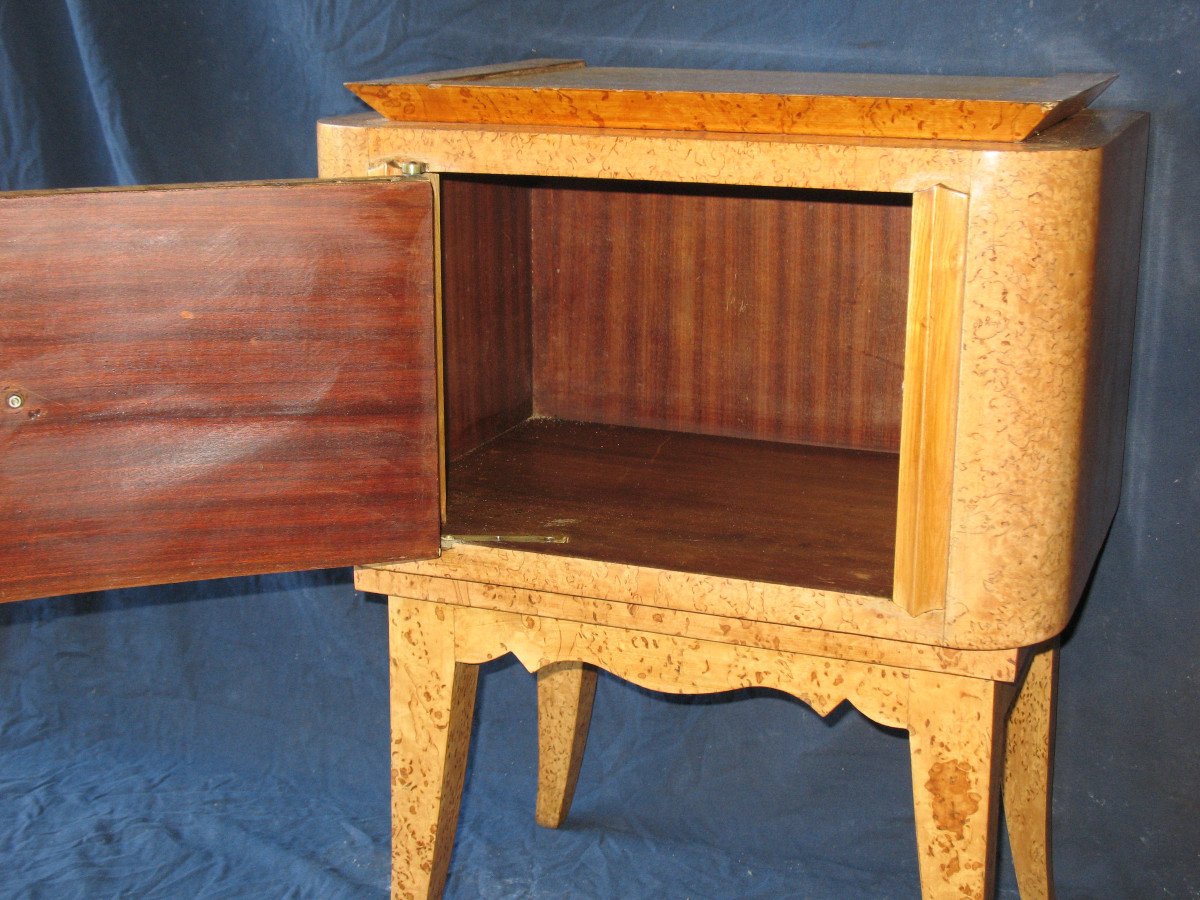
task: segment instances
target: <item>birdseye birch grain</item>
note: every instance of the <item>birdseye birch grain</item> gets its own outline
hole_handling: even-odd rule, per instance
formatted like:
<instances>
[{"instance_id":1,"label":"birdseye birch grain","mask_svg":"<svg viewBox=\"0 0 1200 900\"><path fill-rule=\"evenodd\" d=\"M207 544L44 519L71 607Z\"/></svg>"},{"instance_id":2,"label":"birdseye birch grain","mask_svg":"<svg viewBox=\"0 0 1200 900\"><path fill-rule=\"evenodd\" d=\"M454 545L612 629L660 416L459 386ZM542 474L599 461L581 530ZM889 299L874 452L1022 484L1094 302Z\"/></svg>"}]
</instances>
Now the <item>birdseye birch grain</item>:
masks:
<instances>
[{"instance_id":1,"label":"birdseye birch grain","mask_svg":"<svg viewBox=\"0 0 1200 900\"><path fill-rule=\"evenodd\" d=\"M555 120L555 102L605 73L562 61L446 74L359 88L390 115L389 97L410 97L409 122L353 116L321 124L322 172L356 176L388 160L418 159L455 186L445 210L503 210L514 234L490 211L464 227L455 251L495 263L488 276L472 280L466 267L443 301L461 329L457 359L448 343L448 431L456 448L447 471L447 533L559 534L565 544L447 543L439 559L358 568L358 586L389 595L396 609L443 609L458 664L472 665L512 652L538 677L541 720L537 821L553 827L567 817L586 738L593 665L651 689L688 693L767 685L793 694L823 713L848 700L874 720L909 731L921 886L925 897L985 897L993 890L995 841L1002 786L1022 892L1050 896L1049 821L1055 639L1070 617L1116 503L1135 276L1146 121L1130 113L1078 111L1090 89L1059 107L1066 121L1034 135L980 131L964 104L953 132L934 116L923 141L883 140L870 126L801 134L724 119L738 103L704 89L721 76L613 74L620 91L644 75L665 91L681 79L695 88L682 108L663 102L621 119L620 97L589 120ZM838 476L786 463L788 446L805 453L875 453L889 478L864 515L829 492ZM887 557L868 580L813 577L818 559L851 548ZM394 890L423 896L445 876L438 863L397 866ZM782 462L767 466L749 451L716 466L719 441L749 438ZM709 490L712 515L730 514L729 528L705 531L709 514L687 508ZM880 523L876 538L848 538L837 517ZM792 561L770 573L752 564L770 546ZM672 539L701 550L693 559L674 555ZM690 118L688 102L714 112L710 122ZM413 652L393 635L393 655Z\"/></svg>"},{"instance_id":2,"label":"birdseye birch grain","mask_svg":"<svg viewBox=\"0 0 1200 900\"><path fill-rule=\"evenodd\" d=\"M580 60L532 60L523 62L406 77L349 83L347 87L384 116L400 121L690 130L715 132L868 136L903 138L1018 141L1081 110L1108 87L1116 75L1075 73L1041 78L685 70L587 67Z\"/></svg>"}]
</instances>

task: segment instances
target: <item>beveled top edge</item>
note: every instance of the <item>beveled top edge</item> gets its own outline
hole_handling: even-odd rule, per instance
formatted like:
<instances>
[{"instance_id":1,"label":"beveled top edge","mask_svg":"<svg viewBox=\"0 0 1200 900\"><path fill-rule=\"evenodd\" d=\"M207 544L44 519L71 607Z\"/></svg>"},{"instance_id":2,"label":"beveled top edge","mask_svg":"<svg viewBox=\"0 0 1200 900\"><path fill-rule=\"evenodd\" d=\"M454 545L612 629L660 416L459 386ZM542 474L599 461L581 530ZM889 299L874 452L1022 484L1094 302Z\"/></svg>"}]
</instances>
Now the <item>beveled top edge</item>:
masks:
<instances>
[{"instance_id":1,"label":"beveled top edge","mask_svg":"<svg viewBox=\"0 0 1200 900\"><path fill-rule=\"evenodd\" d=\"M589 136L655 138L696 141L802 144L845 147L849 146L903 150L930 149L978 152L1053 152L1094 150L1104 146L1134 123L1149 118L1147 113L1135 110L1085 109L1066 120L1054 125L1022 142L930 139L706 132L564 126L505 125L394 121L372 111L318 118L317 126L357 129L419 129L423 131L445 130L468 133L555 134Z\"/></svg>"},{"instance_id":2,"label":"beveled top edge","mask_svg":"<svg viewBox=\"0 0 1200 900\"><path fill-rule=\"evenodd\" d=\"M1118 75L1114 73L1065 73L1047 77L969 76L920 74L848 73L739 70L591 67L555 60L556 65L516 70L507 69L476 77L464 74L430 78L425 82L431 86L476 84L491 87L535 88L684 93L733 93L908 100L980 100L1013 103L1056 104L1079 93L1108 86Z\"/></svg>"},{"instance_id":3,"label":"beveled top edge","mask_svg":"<svg viewBox=\"0 0 1200 900\"><path fill-rule=\"evenodd\" d=\"M380 113L395 121L506 125L515 124L684 131L1019 142L1088 106L1117 76L1111 73L1073 73L1042 77L1026 77L589 67L578 60L541 59L349 83L345 86Z\"/></svg>"}]
</instances>

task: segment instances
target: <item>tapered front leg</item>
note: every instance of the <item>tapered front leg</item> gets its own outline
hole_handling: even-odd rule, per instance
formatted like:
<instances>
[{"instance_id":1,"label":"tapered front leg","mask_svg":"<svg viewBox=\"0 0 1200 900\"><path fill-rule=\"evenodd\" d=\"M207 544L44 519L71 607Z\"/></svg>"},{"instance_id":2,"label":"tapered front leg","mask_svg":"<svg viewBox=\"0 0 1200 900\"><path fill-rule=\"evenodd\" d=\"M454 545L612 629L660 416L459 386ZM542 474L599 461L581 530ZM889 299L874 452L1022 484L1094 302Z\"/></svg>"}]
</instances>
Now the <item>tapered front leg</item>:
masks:
<instances>
[{"instance_id":1,"label":"tapered front leg","mask_svg":"<svg viewBox=\"0 0 1200 900\"><path fill-rule=\"evenodd\" d=\"M396 900L423 900L440 897L445 883L456 829L467 758L479 667L454 661L454 610L431 603L392 597L389 601L393 847L392 896Z\"/></svg>"},{"instance_id":2,"label":"tapered front leg","mask_svg":"<svg viewBox=\"0 0 1200 900\"><path fill-rule=\"evenodd\" d=\"M1004 780L1004 809L1020 893L1022 900L1048 900L1054 896L1051 859L1050 813L1057 672L1057 646L1051 646L1036 654L1030 662L1023 684L1010 712L1007 728Z\"/></svg>"},{"instance_id":3,"label":"tapered front leg","mask_svg":"<svg viewBox=\"0 0 1200 900\"><path fill-rule=\"evenodd\" d=\"M545 666L537 672L539 757L536 822L544 827L557 828L564 821L572 803L586 744L596 686L596 670L579 662L560 662Z\"/></svg>"},{"instance_id":4,"label":"tapered front leg","mask_svg":"<svg viewBox=\"0 0 1200 900\"><path fill-rule=\"evenodd\" d=\"M913 671L910 677L909 723L915 817L923 898L983 899L993 896L999 785L998 776L1003 749L1002 714L1007 686L979 679Z\"/></svg>"}]
</instances>

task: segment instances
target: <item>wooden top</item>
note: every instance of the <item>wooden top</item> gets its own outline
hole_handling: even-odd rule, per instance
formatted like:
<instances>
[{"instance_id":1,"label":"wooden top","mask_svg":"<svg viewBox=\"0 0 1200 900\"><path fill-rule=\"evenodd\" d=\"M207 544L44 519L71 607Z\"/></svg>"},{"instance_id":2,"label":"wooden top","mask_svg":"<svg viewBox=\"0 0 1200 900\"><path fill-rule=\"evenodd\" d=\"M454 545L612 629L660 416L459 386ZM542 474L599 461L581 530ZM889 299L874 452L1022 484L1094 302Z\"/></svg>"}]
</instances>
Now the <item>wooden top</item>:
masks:
<instances>
[{"instance_id":1,"label":"wooden top","mask_svg":"<svg viewBox=\"0 0 1200 900\"><path fill-rule=\"evenodd\" d=\"M633 68L589 68L579 60L531 60L466 69L352 83L346 86L385 117L394 121L625 128L772 134L799 134L1018 142L1084 108L1116 78L1114 74L1065 74L1043 78L811 73Z\"/></svg>"}]
</instances>

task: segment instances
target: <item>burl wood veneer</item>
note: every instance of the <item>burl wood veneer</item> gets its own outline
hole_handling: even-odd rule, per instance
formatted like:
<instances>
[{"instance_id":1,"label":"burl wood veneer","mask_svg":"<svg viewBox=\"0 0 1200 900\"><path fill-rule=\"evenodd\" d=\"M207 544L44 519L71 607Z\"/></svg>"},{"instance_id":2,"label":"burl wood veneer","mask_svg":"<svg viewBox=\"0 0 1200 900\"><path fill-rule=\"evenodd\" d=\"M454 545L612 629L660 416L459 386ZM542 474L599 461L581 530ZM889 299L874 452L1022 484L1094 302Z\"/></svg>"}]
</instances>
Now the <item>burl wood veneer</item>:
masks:
<instances>
[{"instance_id":1,"label":"burl wood veneer","mask_svg":"<svg viewBox=\"0 0 1200 900\"><path fill-rule=\"evenodd\" d=\"M609 68L589 68L580 60L546 59L354 83L346 86L387 118L400 121L693 130L715 132L834 135L979 140L1021 140L1079 111L1108 87L1116 75L1075 73L1046 78L1025 78Z\"/></svg>"},{"instance_id":2,"label":"burl wood veneer","mask_svg":"<svg viewBox=\"0 0 1200 900\"><path fill-rule=\"evenodd\" d=\"M768 685L800 697L824 714L846 699L871 718L909 731L922 891L931 898L990 895L1001 789L1023 897L1050 896L1049 805L1056 638L1072 614L1115 508L1119 485L1146 123L1131 113L1079 111L1090 97L1065 102L1061 123L1037 135L971 130L983 105L960 106L955 132L939 118L924 135L972 140L890 141L866 124L832 126L826 99L768 98L786 77L732 99L703 92L715 77L651 73L643 108L625 105L643 74L617 73L609 97L581 94L606 75L556 63L355 86L394 122L366 114L320 125L321 172L329 177L400 171L405 160L423 163L440 186L443 221L462 224L443 235L447 502L440 559L357 569L358 586L391 596L394 707L412 711L439 697L422 715L405 714L394 736L395 897L437 896L446 876L463 765L446 736L470 720L466 669L510 651L539 676L539 823L561 824L578 780L597 667L652 689L686 693ZM727 118L755 107L812 111L789 120ZM554 118L578 101L593 120ZM1032 110L1007 107L1007 127ZM996 81L979 91L1025 91ZM413 663L436 651L437 668Z\"/></svg>"}]
</instances>

